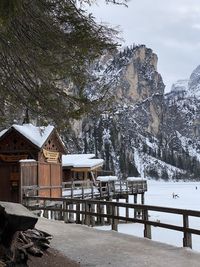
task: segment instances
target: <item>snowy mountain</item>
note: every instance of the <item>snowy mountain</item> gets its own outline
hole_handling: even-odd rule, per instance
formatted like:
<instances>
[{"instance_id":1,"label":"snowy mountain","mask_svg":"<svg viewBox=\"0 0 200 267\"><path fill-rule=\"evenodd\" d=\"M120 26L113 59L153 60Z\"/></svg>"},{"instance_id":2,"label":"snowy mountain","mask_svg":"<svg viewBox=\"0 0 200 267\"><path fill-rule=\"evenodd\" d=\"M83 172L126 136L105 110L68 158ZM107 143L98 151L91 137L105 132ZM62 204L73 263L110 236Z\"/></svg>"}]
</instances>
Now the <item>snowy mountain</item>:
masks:
<instances>
[{"instance_id":1,"label":"snowy mountain","mask_svg":"<svg viewBox=\"0 0 200 267\"><path fill-rule=\"evenodd\" d=\"M189 80L188 87L188 97L191 97L200 98L200 64L192 73Z\"/></svg>"},{"instance_id":2,"label":"snowy mountain","mask_svg":"<svg viewBox=\"0 0 200 267\"><path fill-rule=\"evenodd\" d=\"M162 132L165 134L170 134L171 138L168 142L168 146L174 153L178 155L179 161L179 167L183 168L186 165L185 169L193 174L193 176L199 178L200 146L200 66L198 66L192 73L189 80L186 80L182 82L178 81L175 86L173 84L171 92L165 95L165 113L164 115Z\"/></svg>"},{"instance_id":3,"label":"snowy mountain","mask_svg":"<svg viewBox=\"0 0 200 267\"><path fill-rule=\"evenodd\" d=\"M85 118L81 121L74 121L72 127L74 131L70 133L71 143L66 136L66 144L71 144L70 149L77 152L94 153L99 157L104 158L106 170L112 170L115 174L122 178L130 176L147 176L155 178L172 179L177 179L192 178L198 175L200 168L198 151L200 147L197 138L199 129L197 116L198 110L197 100L188 93L191 87L191 81L183 80L179 81L172 86L172 91L164 96L164 86L161 75L157 71L157 57L151 49L147 48L143 45L138 45L127 48L112 55L105 54L98 63L97 61L92 71L96 80L100 79L104 79L109 86L109 97L111 97L112 101L99 116L92 116ZM91 86L88 90L88 95L93 97L93 89ZM191 76L193 80L194 75Z\"/></svg>"},{"instance_id":4,"label":"snowy mountain","mask_svg":"<svg viewBox=\"0 0 200 267\"><path fill-rule=\"evenodd\" d=\"M188 82L190 81L186 80L178 80L177 82L172 85L171 92L177 93L180 92L186 92L188 89Z\"/></svg>"}]
</instances>

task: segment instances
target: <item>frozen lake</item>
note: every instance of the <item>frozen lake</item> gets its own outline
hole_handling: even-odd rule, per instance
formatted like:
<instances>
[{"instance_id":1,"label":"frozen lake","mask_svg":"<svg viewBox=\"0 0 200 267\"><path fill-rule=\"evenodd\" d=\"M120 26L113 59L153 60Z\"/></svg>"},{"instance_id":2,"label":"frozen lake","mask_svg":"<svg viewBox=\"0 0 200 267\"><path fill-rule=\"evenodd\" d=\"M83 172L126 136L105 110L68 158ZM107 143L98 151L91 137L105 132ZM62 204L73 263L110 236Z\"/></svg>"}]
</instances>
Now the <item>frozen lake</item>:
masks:
<instances>
[{"instance_id":1,"label":"frozen lake","mask_svg":"<svg viewBox=\"0 0 200 267\"><path fill-rule=\"evenodd\" d=\"M148 181L148 191L145 195L145 204L150 205L187 209L196 210L200 210L200 182L168 182ZM152 227L152 239L158 241L169 244L182 247L182 243L183 233L178 232L157 227ZM151 220L158 220L163 223L182 225L182 216L166 213L150 212ZM143 225L135 223L133 224L119 224L118 231L122 233L143 237ZM193 250L200 251L200 236L192 235L192 242ZM200 218L189 217L190 227L200 229ZM103 227L95 227L102 230L109 230L112 228L109 226L105 226ZM179 197L173 199L173 193L178 194ZM133 203L132 196L128 202ZM125 210L121 210L121 214L123 214Z\"/></svg>"}]
</instances>

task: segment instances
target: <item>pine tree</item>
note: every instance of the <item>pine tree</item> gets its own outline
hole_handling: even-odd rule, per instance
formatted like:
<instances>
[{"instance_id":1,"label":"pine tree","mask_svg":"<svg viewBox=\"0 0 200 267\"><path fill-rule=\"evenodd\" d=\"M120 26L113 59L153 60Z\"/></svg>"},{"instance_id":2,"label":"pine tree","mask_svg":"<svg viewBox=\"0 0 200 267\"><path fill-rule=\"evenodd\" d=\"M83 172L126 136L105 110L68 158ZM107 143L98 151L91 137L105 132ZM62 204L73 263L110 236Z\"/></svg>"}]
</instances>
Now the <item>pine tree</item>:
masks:
<instances>
[{"instance_id":1,"label":"pine tree","mask_svg":"<svg viewBox=\"0 0 200 267\"><path fill-rule=\"evenodd\" d=\"M0 0L0 72L1 80L0 89L1 113L4 114L5 107L9 105L16 107L22 106L29 109L29 111L36 114L39 113L45 118L50 118L58 124L66 123L66 119L70 117L76 118L92 109L93 105L99 104L97 100L93 102L88 99L85 92L86 85L93 82L92 78L88 73L90 66L105 50L115 49L116 45L116 31L112 29L96 23L91 15L87 14L84 9L84 4L90 4L94 1L86 0L77 1L73 0ZM105 94L106 86L103 84L96 89ZM121 3L126 2L126 0L122 1L107 0L106 2Z\"/></svg>"}]
</instances>

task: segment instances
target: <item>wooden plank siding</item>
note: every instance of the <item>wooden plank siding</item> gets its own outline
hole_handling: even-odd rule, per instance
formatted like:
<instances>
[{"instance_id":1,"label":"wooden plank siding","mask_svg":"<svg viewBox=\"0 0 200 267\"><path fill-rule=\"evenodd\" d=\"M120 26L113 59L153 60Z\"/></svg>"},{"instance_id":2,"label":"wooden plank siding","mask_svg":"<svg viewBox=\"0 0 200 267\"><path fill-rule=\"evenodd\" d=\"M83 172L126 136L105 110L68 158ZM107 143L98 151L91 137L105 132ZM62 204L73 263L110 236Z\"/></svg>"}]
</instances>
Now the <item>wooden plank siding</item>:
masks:
<instances>
[{"instance_id":1,"label":"wooden plank siding","mask_svg":"<svg viewBox=\"0 0 200 267\"><path fill-rule=\"evenodd\" d=\"M35 161L31 162L21 162L20 165L20 202L22 202L23 195L27 195L31 196L37 194L34 191L29 189L30 188L37 187L38 183L38 166L37 162L33 162Z\"/></svg>"},{"instance_id":2,"label":"wooden plank siding","mask_svg":"<svg viewBox=\"0 0 200 267\"><path fill-rule=\"evenodd\" d=\"M50 184L53 188L51 190L51 197L61 197L62 195L62 168L61 164L53 164L53 162L50 166L50 177L51 179ZM59 188L54 188L54 187L58 187Z\"/></svg>"},{"instance_id":3,"label":"wooden plank siding","mask_svg":"<svg viewBox=\"0 0 200 267\"><path fill-rule=\"evenodd\" d=\"M44 187L49 187L51 183L50 176L50 164L46 163L43 163L39 162L38 165L38 186L41 187L45 188L39 191L39 196L51 196L51 189L49 188L44 189L46 188Z\"/></svg>"},{"instance_id":4,"label":"wooden plank siding","mask_svg":"<svg viewBox=\"0 0 200 267\"><path fill-rule=\"evenodd\" d=\"M21 182L20 187L22 190L21 194L20 194L22 199L23 195L28 196L32 196L35 194L42 197L44 196L49 197L61 197L62 192L61 171L62 171L61 164L57 164L53 163L52 164L41 162L22 162L21 165ZM41 188L38 190L34 190L34 188Z\"/></svg>"},{"instance_id":5,"label":"wooden plank siding","mask_svg":"<svg viewBox=\"0 0 200 267\"><path fill-rule=\"evenodd\" d=\"M38 166L37 162L29 162L25 163L23 161L20 165L21 178L21 182L23 186L36 186L38 183L38 179L37 177L38 175L37 164Z\"/></svg>"}]
</instances>

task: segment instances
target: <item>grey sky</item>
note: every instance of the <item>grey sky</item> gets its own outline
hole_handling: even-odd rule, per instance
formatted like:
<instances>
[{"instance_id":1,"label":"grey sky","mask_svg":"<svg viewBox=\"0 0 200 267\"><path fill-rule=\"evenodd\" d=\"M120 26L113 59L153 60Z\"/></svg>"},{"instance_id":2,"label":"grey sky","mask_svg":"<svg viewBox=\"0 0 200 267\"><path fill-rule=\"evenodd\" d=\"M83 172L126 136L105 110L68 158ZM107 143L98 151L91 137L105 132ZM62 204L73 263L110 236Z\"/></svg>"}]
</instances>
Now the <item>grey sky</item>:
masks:
<instances>
[{"instance_id":1,"label":"grey sky","mask_svg":"<svg viewBox=\"0 0 200 267\"><path fill-rule=\"evenodd\" d=\"M194 68L200 65L200 0L131 0L128 4L128 8L112 5L106 5L100 0L97 5L93 5L91 11L98 21L107 23L110 26L120 26L121 34L125 41L122 45L129 45L134 43L139 44L144 44L148 47L152 48L154 52L158 55L158 70L161 74L166 85L166 91L169 91L172 83L179 79L185 79L189 77Z\"/></svg>"}]
</instances>

